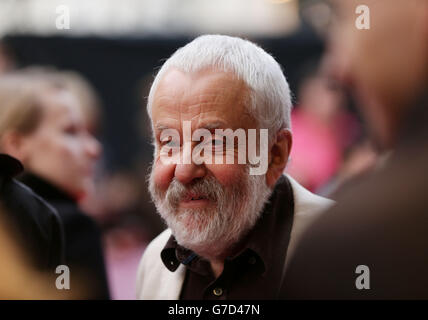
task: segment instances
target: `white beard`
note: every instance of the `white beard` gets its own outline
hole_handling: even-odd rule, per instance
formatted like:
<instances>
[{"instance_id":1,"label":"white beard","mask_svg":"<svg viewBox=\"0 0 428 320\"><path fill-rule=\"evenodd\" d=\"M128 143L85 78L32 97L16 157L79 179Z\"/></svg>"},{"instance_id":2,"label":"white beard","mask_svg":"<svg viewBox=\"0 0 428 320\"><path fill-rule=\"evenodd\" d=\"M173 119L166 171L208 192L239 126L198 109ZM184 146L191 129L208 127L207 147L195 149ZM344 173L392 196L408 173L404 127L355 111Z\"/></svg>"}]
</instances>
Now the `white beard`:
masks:
<instances>
[{"instance_id":1,"label":"white beard","mask_svg":"<svg viewBox=\"0 0 428 320\"><path fill-rule=\"evenodd\" d=\"M175 179L173 179L167 191L163 192L158 189L154 182L153 167L150 175L149 184L149 191L158 211L175 237L178 244L190 250L207 259L219 257L240 240L253 228L259 218L266 203L272 191L266 184L265 175L249 175L248 165L242 174L239 182L225 188L212 176L208 176L187 187ZM179 209L179 203L188 191L193 191L205 195L210 201L210 205L203 209Z\"/></svg>"}]
</instances>

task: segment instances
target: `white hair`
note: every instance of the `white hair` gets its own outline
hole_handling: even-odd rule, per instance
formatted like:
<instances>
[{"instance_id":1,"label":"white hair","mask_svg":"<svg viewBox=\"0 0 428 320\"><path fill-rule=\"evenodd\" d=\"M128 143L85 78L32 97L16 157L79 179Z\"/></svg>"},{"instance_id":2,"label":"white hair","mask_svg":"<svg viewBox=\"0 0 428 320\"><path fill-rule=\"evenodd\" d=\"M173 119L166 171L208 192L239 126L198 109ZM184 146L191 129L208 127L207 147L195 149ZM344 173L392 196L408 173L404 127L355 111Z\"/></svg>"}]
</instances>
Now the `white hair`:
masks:
<instances>
[{"instance_id":1,"label":"white hair","mask_svg":"<svg viewBox=\"0 0 428 320\"><path fill-rule=\"evenodd\" d=\"M147 109L150 119L154 95L160 80L170 68L175 68L187 73L194 73L204 69L211 68L233 73L249 87L250 93L249 102L247 106L248 111L258 123L259 127L268 129L270 139L281 129L291 129L290 117L291 107L291 99L289 86L280 66L271 55L252 42L240 38L222 35L204 35L198 37L183 47L179 48L163 65L157 74L151 88L148 99Z\"/></svg>"}]
</instances>

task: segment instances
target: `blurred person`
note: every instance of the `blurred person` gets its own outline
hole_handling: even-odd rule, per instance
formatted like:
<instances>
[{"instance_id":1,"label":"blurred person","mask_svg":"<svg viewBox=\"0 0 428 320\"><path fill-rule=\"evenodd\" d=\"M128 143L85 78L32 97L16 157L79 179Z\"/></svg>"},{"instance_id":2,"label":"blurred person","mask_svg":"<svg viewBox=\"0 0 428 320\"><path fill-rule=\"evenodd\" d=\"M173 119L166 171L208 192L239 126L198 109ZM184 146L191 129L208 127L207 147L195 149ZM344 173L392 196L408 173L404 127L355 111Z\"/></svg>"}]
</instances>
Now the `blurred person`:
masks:
<instances>
[{"instance_id":1,"label":"blurred person","mask_svg":"<svg viewBox=\"0 0 428 320\"><path fill-rule=\"evenodd\" d=\"M52 284L55 283L55 280L50 281L48 274L52 277L54 273L43 274L39 270L35 269L33 264L28 261L28 256L16 240L16 234L10 231L14 229L9 220L11 215L4 207L0 207L0 244L1 248L0 253L0 299L51 299L56 296L57 292Z\"/></svg>"},{"instance_id":2,"label":"blurred person","mask_svg":"<svg viewBox=\"0 0 428 320\"><path fill-rule=\"evenodd\" d=\"M99 230L94 221L80 210L77 204L93 186L94 164L101 151L100 143L88 132L85 124L83 111L78 99L68 87L66 82L61 80L60 74L50 71L21 70L0 77L0 95L2 118L4 125L0 134L0 144L3 151L21 160L25 168L25 173L20 180L34 190L50 203L58 212L63 222L65 231L65 264L69 266L72 273L87 274L94 294L88 298L101 299L108 299L109 295Z\"/></svg>"},{"instance_id":3,"label":"blurred person","mask_svg":"<svg viewBox=\"0 0 428 320\"><path fill-rule=\"evenodd\" d=\"M327 196L332 199L336 200L340 196L341 190L346 189L346 186L354 183L356 179L361 179L382 164L381 158L379 156L378 152L368 138L362 138L361 140L353 144L349 149L345 151L343 162L335 175L324 185L318 191L319 195Z\"/></svg>"},{"instance_id":4,"label":"blurred person","mask_svg":"<svg viewBox=\"0 0 428 320\"><path fill-rule=\"evenodd\" d=\"M317 192L337 171L342 163L344 150L354 138L358 129L357 121L344 109L345 100L341 91L330 87L327 79L323 76L316 73L304 80L299 91L298 107L293 110L291 116L294 136L293 147L290 157L290 162L285 171L311 191Z\"/></svg>"},{"instance_id":5,"label":"blurred person","mask_svg":"<svg viewBox=\"0 0 428 320\"><path fill-rule=\"evenodd\" d=\"M41 77L46 78L46 80L57 84L65 89L73 95L76 101L75 107L79 108L79 113L81 114L82 124L89 134L94 137L97 137L101 129L102 117L100 103L98 96L97 96L93 87L85 78L78 73L73 71L65 70L60 71L53 68L36 66L24 68L27 75L36 77L36 80ZM95 198L95 183L94 179L92 179L86 186L85 194L78 198L79 206L90 209L98 199ZM99 170L99 166L94 168ZM92 177L96 176L94 171L94 173Z\"/></svg>"},{"instance_id":6,"label":"blurred person","mask_svg":"<svg viewBox=\"0 0 428 320\"><path fill-rule=\"evenodd\" d=\"M16 159L4 153L3 149L0 144L0 179L0 204L3 208L5 219L8 219L10 226L12 235L16 238L16 242L31 267L37 270L42 271L49 272L53 274L57 266L64 263L64 232L63 227L57 212L53 208L26 186L13 178L23 171L22 164ZM5 101L2 101L0 112L0 137L5 127L5 122L7 115L3 113Z\"/></svg>"},{"instance_id":7,"label":"blurred person","mask_svg":"<svg viewBox=\"0 0 428 320\"><path fill-rule=\"evenodd\" d=\"M147 108L151 120L155 146L154 159L149 181L149 190L159 213L169 227L148 245L142 258L137 277L137 295L139 299L268 299L277 297L286 263L286 256L294 248L299 233L316 213L331 204L330 200L314 195L283 173L291 149L290 114L291 102L288 84L278 63L261 48L250 42L239 38L217 35L205 35L197 38L174 53L163 65L156 77L150 91ZM179 155L184 155L186 148L197 148L188 141L165 140L161 135L165 128L174 129L185 137L182 121L189 121L192 129L209 128L210 135L204 138L204 143L215 146L222 137L216 136L214 128L251 130L267 129L269 133L266 147L267 171L258 175L251 174L251 165L247 162L237 163L238 151L236 142L226 153L235 159L234 163L197 163L192 158L189 162L164 163L161 158L163 145L176 146ZM223 145L219 156L224 157ZM263 142L259 141L256 145L261 148Z\"/></svg>"},{"instance_id":8,"label":"blurred person","mask_svg":"<svg viewBox=\"0 0 428 320\"><path fill-rule=\"evenodd\" d=\"M12 215L2 204L0 206L0 300L36 300L69 299L83 299L87 296L87 292L91 292L90 288L85 287L85 279L78 275L74 274L76 286L73 291L67 290L59 290L56 286L57 281L60 280L61 274L47 270L43 270L36 268L29 258L28 254L20 244L16 232L16 227L11 219Z\"/></svg>"},{"instance_id":9,"label":"blurred person","mask_svg":"<svg viewBox=\"0 0 428 320\"><path fill-rule=\"evenodd\" d=\"M99 97L97 95L92 85L82 76L78 73L73 71L56 71L50 76L54 76L76 97L83 116L84 125L89 133L90 133L94 136L98 135L101 129L102 121L102 116ZM34 72L37 72L37 68L34 68ZM41 69L42 73L43 69Z\"/></svg>"},{"instance_id":10,"label":"blurred person","mask_svg":"<svg viewBox=\"0 0 428 320\"><path fill-rule=\"evenodd\" d=\"M379 150L388 155L379 168L340 191L337 206L327 212L308 229L290 261L281 297L291 299L428 299L428 209L427 205L428 169L428 0L412 0L364 1L370 11L371 26L370 30L358 30L355 25L356 15L355 10L360 3L356 0L342 1L332 1L336 19L332 28L327 55L325 59L325 71L338 83L354 92L360 109L370 129L372 138Z\"/></svg>"}]
</instances>

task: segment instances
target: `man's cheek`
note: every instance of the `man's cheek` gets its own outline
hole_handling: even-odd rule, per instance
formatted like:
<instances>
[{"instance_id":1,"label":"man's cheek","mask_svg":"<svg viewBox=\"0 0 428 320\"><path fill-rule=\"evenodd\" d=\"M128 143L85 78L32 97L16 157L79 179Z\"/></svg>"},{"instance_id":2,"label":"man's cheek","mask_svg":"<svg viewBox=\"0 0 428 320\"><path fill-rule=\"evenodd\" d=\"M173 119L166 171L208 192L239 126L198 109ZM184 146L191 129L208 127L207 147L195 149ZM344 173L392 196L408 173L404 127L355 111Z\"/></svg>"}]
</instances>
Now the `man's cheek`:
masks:
<instances>
[{"instance_id":1,"label":"man's cheek","mask_svg":"<svg viewBox=\"0 0 428 320\"><path fill-rule=\"evenodd\" d=\"M240 181L245 169L245 165L235 164L212 164L210 165L206 165L208 169L218 181L221 185L226 186L232 185Z\"/></svg>"},{"instance_id":2,"label":"man's cheek","mask_svg":"<svg viewBox=\"0 0 428 320\"><path fill-rule=\"evenodd\" d=\"M163 191L167 190L174 176L174 171L175 165L166 165L164 164L158 159L154 165L153 171L154 181L155 185L160 189Z\"/></svg>"}]
</instances>

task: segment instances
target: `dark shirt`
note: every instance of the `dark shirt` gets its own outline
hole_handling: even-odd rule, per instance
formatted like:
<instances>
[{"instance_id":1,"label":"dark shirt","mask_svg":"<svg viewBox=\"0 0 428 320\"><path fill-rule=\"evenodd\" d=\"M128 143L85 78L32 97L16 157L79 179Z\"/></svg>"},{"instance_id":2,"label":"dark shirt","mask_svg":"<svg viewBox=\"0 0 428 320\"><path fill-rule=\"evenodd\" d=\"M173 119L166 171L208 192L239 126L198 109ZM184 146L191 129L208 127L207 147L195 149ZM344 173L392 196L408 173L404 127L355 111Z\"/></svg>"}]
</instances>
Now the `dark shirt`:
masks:
<instances>
[{"instance_id":1,"label":"dark shirt","mask_svg":"<svg viewBox=\"0 0 428 320\"><path fill-rule=\"evenodd\" d=\"M0 203L3 209L2 212L5 216L3 220L11 225L12 233L15 237L18 244L23 249L23 253L28 257L31 264L39 270L51 272L53 276L56 267L64 263L64 233L62 225L56 211L53 208L26 186L12 178L23 170L21 163L17 160L5 154L0 154Z\"/></svg>"},{"instance_id":2,"label":"dark shirt","mask_svg":"<svg viewBox=\"0 0 428 320\"><path fill-rule=\"evenodd\" d=\"M180 299L187 300L191 299L198 300L205 299L209 300L240 299L276 299L279 290L285 261L286 251L288 247L294 212L294 202L293 193L290 183L286 177L282 176L278 181L271 196L255 226L245 238L245 244L239 252L227 258L224 263L224 269L221 275L216 279L211 269L209 262L187 249L177 244L176 239L172 235L161 253L162 261L169 270L174 272L182 262L186 267L186 274L181 293Z\"/></svg>"},{"instance_id":3,"label":"dark shirt","mask_svg":"<svg viewBox=\"0 0 428 320\"><path fill-rule=\"evenodd\" d=\"M29 186L50 203L57 211L63 222L65 233L65 263L70 269L71 274L70 287L73 288L73 271L77 274L81 274L87 277L86 285L90 287L91 292L88 297L91 299L110 299L103 253L101 242L101 235L98 227L92 218L82 212L79 208L75 200L66 193L39 177L29 173L27 173L20 178L22 182Z\"/></svg>"}]
</instances>

